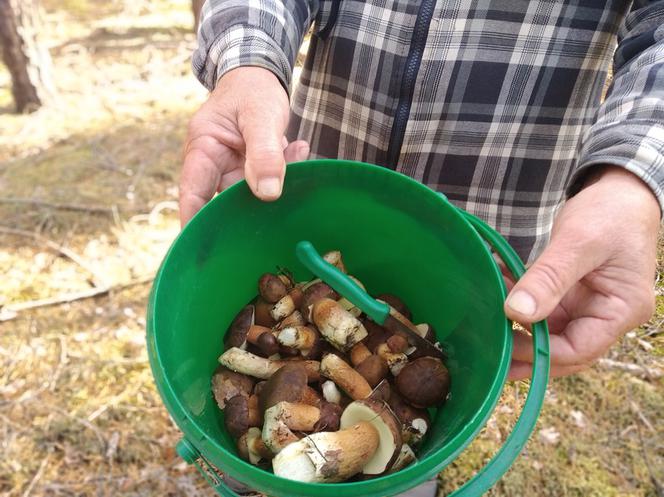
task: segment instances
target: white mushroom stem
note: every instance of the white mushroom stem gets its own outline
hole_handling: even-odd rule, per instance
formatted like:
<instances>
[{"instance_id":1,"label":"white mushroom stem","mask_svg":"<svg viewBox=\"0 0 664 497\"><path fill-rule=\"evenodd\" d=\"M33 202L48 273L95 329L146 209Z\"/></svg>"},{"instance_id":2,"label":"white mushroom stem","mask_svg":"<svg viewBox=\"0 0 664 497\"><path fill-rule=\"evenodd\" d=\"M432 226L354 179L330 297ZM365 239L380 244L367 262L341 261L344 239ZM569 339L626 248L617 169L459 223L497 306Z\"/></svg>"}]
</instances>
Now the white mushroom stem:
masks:
<instances>
[{"instance_id":1,"label":"white mushroom stem","mask_svg":"<svg viewBox=\"0 0 664 497\"><path fill-rule=\"evenodd\" d=\"M332 380L340 388L354 400L363 399L370 395L372 390L366 379L353 369L350 365L334 354L328 354L322 359L320 372L324 376Z\"/></svg>"},{"instance_id":2,"label":"white mushroom stem","mask_svg":"<svg viewBox=\"0 0 664 497\"><path fill-rule=\"evenodd\" d=\"M379 446L379 434L373 425L367 422L360 422L343 430L335 432L321 432L310 435L297 442L290 444L273 459L273 468L275 475L289 479L304 482L330 483L343 481L362 471L367 461L371 459Z\"/></svg>"},{"instance_id":3,"label":"white mushroom stem","mask_svg":"<svg viewBox=\"0 0 664 497\"><path fill-rule=\"evenodd\" d=\"M403 440L409 444L416 445L420 443L422 439L428 431L428 424L426 420L422 418L415 418L408 424L404 424L404 428L402 432L402 436Z\"/></svg>"},{"instance_id":4,"label":"white mushroom stem","mask_svg":"<svg viewBox=\"0 0 664 497\"><path fill-rule=\"evenodd\" d=\"M401 470L413 463L417 460L416 456L411 447L407 444L403 444L400 452L397 458L392 467L387 473L393 473Z\"/></svg>"},{"instance_id":5,"label":"white mushroom stem","mask_svg":"<svg viewBox=\"0 0 664 497\"><path fill-rule=\"evenodd\" d=\"M377 355L383 358L387 363L391 373L395 376L397 376L408 362L408 356L403 353L394 353L390 350L388 345L384 343L378 346L376 350Z\"/></svg>"},{"instance_id":6,"label":"white mushroom stem","mask_svg":"<svg viewBox=\"0 0 664 497\"><path fill-rule=\"evenodd\" d=\"M289 293L274 304L270 311L271 316L275 321L279 321L291 315L299 307L303 294L301 288L296 287L289 292Z\"/></svg>"},{"instance_id":7,"label":"white mushroom stem","mask_svg":"<svg viewBox=\"0 0 664 497\"><path fill-rule=\"evenodd\" d=\"M368 334L362 323L354 316L343 308L334 300L328 298L324 298L317 301L314 305L312 311L312 319L322 335L335 347L343 351L349 350L353 346L365 338Z\"/></svg>"},{"instance_id":8,"label":"white mushroom stem","mask_svg":"<svg viewBox=\"0 0 664 497\"><path fill-rule=\"evenodd\" d=\"M317 339L318 338L316 332L307 326L295 326L291 327L287 327L278 332L277 339L282 345L300 350L309 350L314 346Z\"/></svg>"},{"instance_id":9,"label":"white mushroom stem","mask_svg":"<svg viewBox=\"0 0 664 497\"><path fill-rule=\"evenodd\" d=\"M322 384L322 388L323 396L327 402L336 404L340 404L341 400L341 393L334 382L329 379Z\"/></svg>"},{"instance_id":10,"label":"white mushroom stem","mask_svg":"<svg viewBox=\"0 0 664 497\"><path fill-rule=\"evenodd\" d=\"M277 325L276 329L280 330L288 327L295 326L302 326L306 324L303 316L299 310L296 310L290 315L285 318Z\"/></svg>"},{"instance_id":11,"label":"white mushroom stem","mask_svg":"<svg viewBox=\"0 0 664 497\"><path fill-rule=\"evenodd\" d=\"M292 431L313 431L316 423L320 418L320 410L316 407L306 404L299 404L282 401L266 410L264 416L264 423L262 433L262 439L266 446L274 453L279 453L283 448L300 439Z\"/></svg>"},{"instance_id":12,"label":"white mushroom stem","mask_svg":"<svg viewBox=\"0 0 664 497\"><path fill-rule=\"evenodd\" d=\"M246 454L251 464L257 464L264 459L271 459L273 455L270 450L266 447L262 439L261 429L252 426L247 432L238 439L238 445L247 445L239 450L243 451L246 447Z\"/></svg>"},{"instance_id":13,"label":"white mushroom stem","mask_svg":"<svg viewBox=\"0 0 664 497\"><path fill-rule=\"evenodd\" d=\"M221 364L234 371L261 379L267 379L289 361L278 360L278 361L263 358L238 348L234 347L224 352L218 359ZM307 374L310 380L315 380L319 374L320 362L308 360L302 362L307 370Z\"/></svg>"}]
</instances>

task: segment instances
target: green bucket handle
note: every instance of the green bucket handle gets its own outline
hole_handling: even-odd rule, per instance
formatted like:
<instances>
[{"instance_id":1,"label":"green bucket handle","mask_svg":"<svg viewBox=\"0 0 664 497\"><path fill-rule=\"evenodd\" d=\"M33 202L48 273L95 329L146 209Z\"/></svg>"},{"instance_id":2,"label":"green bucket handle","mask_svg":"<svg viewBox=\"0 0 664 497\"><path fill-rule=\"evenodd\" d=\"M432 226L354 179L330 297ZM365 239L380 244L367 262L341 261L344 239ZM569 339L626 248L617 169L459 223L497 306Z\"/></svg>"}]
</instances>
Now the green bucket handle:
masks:
<instances>
[{"instance_id":1,"label":"green bucket handle","mask_svg":"<svg viewBox=\"0 0 664 497\"><path fill-rule=\"evenodd\" d=\"M520 416L507 440L495 456L472 478L447 497L477 497L489 490L503 475L510 467L525 445L536 424L546 391L549 373L549 339L547 322L544 320L532 325L534 355L531 385ZM389 313L389 306L372 298L360 287L343 273L323 259L309 241L300 241L296 247L297 256L304 266L364 312L373 320L382 325ZM462 216L493 249L498 253L513 276L518 280L525 272L525 268L518 255L505 239L495 230L478 218L461 209L457 209ZM183 438L175 449L187 463L194 464L213 489L222 497L240 497L224 481L191 443Z\"/></svg>"}]
</instances>

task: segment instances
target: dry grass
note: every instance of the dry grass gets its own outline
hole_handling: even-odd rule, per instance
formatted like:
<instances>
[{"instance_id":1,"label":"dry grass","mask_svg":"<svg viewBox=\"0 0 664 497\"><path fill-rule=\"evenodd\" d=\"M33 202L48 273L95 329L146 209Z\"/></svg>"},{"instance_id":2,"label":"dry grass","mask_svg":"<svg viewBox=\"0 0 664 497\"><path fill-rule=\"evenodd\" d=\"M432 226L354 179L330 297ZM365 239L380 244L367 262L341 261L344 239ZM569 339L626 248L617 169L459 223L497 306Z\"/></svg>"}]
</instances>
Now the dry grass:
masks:
<instances>
[{"instance_id":1,"label":"dry grass","mask_svg":"<svg viewBox=\"0 0 664 497\"><path fill-rule=\"evenodd\" d=\"M63 2L50 1L44 36L54 57L59 99L31 116L17 116L7 113L11 106L7 75L0 71L0 272L3 276L0 298L7 305L87 290L94 284L111 286L139 280L153 273L178 229L174 207L181 141L189 114L206 96L190 74L188 58L195 42L190 32L191 17L188 1L113 2L70 0ZM186 496L213 495L198 476L175 456L173 448L179 437L154 388L144 346L145 306L150 285L139 284L86 300L20 313L17 318L0 324L0 495L7 497L73 495ZM517 464L490 494L498 496L544 495L567 496L657 496L653 478L664 482L664 408L663 381L596 367L587 373L552 382L537 432ZM472 447L442 475L443 489L452 490L482 464L504 439L524 397L526 384L508 386L501 407ZM660 296L657 315L649 325L628 335L611 353L611 359L661 369L664 362L664 297ZM105 208L99 212L73 211L52 206L63 203ZM7 234L7 228L40 234L53 242L49 248L40 237ZM71 249L85 263L79 264L56 249L58 245ZM27 205L24 199L38 199L46 203Z\"/></svg>"}]
</instances>

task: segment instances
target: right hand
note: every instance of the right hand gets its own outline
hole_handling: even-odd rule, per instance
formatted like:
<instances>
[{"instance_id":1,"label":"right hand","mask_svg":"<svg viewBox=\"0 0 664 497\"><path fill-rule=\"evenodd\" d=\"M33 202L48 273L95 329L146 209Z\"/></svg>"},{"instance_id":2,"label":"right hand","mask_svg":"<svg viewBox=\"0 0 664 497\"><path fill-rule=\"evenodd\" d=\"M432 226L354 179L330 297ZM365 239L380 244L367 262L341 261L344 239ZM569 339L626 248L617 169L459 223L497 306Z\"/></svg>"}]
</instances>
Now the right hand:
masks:
<instances>
[{"instance_id":1,"label":"right hand","mask_svg":"<svg viewBox=\"0 0 664 497\"><path fill-rule=\"evenodd\" d=\"M252 192L261 200L270 201L276 200L281 194L287 163L306 159L309 154L309 144L301 140L288 143L284 135L289 119L289 104L287 94L277 78L271 71L257 67L241 67L230 71L220 78L209 98L194 115L190 122L184 150L184 162L180 182L180 218L182 226L218 192L245 178Z\"/></svg>"}]
</instances>

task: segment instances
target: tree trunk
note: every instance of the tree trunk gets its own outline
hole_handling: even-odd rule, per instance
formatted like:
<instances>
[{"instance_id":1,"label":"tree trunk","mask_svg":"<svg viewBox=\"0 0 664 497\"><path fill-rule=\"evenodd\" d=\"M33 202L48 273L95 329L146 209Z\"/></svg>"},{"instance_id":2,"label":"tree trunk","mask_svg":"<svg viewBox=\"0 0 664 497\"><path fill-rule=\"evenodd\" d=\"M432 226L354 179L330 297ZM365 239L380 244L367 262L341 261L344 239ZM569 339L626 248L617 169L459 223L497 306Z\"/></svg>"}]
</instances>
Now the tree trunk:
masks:
<instances>
[{"instance_id":1,"label":"tree trunk","mask_svg":"<svg viewBox=\"0 0 664 497\"><path fill-rule=\"evenodd\" d=\"M12 80L12 92L16 106L18 112L33 111L54 94L54 89L51 77L51 60L48 51L38 43L37 38L39 27L39 6L37 0L22 0L15 2L8 0L0 0L0 43L2 47L2 58L8 69Z\"/></svg>"},{"instance_id":2,"label":"tree trunk","mask_svg":"<svg viewBox=\"0 0 664 497\"><path fill-rule=\"evenodd\" d=\"M194 32L197 34L200 21L200 16L202 7L205 1L206 0L192 0L192 9L194 16Z\"/></svg>"}]
</instances>

